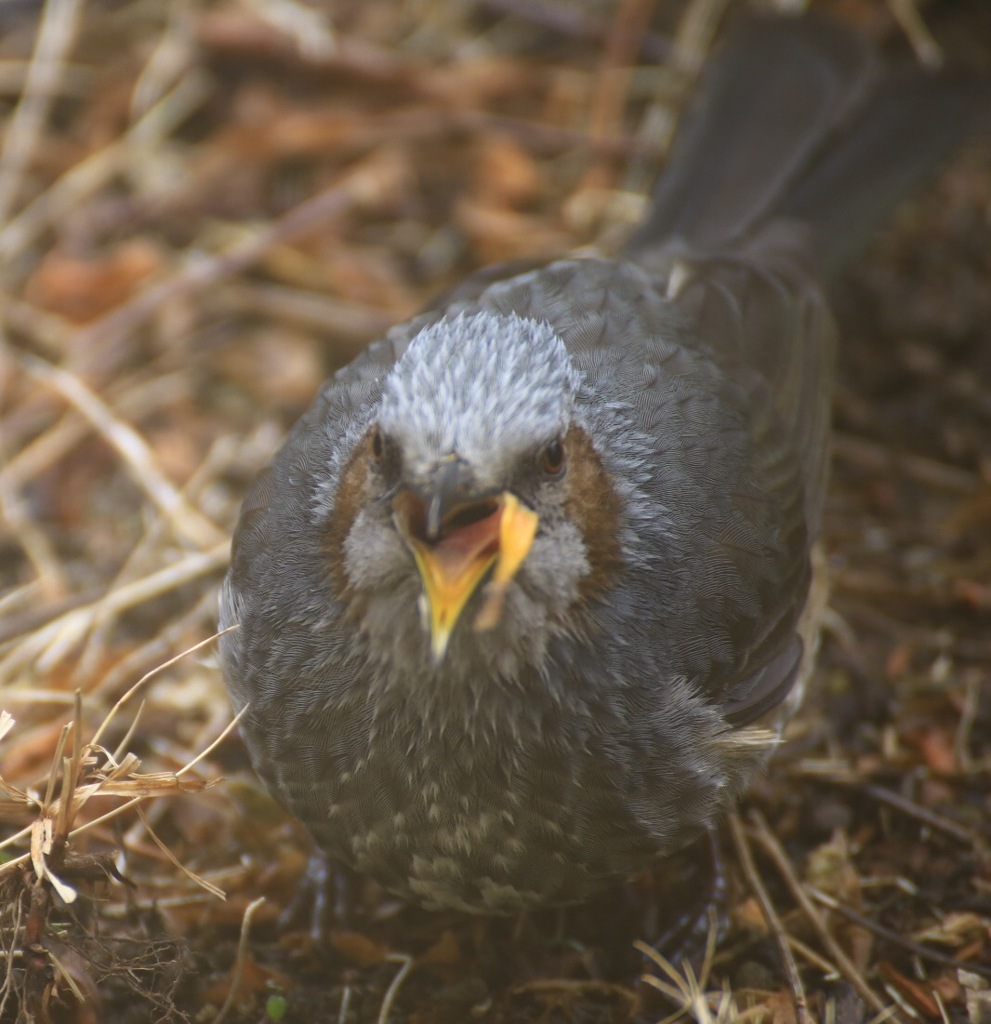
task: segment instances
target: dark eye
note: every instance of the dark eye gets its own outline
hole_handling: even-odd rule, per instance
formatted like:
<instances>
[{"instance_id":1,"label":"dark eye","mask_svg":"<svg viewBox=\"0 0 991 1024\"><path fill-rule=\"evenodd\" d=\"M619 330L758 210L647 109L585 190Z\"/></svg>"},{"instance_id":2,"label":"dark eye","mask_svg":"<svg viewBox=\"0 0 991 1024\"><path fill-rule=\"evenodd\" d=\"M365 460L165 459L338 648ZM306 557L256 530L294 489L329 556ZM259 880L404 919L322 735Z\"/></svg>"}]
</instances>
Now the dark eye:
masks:
<instances>
[{"instance_id":1,"label":"dark eye","mask_svg":"<svg viewBox=\"0 0 991 1024\"><path fill-rule=\"evenodd\" d=\"M373 432L371 445L373 458L376 462L380 462L384 458L385 452L385 442L380 430L376 427Z\"/></svg>"},{"instance_id":2,"label":"dark eye","mask_svg":"<svg viewBox=\"0 0 991 1024\"><path fill-rule=\"evenodd\" d=\"M560 439L554 439L543 448L541 455L541 467L547 475L558 476L563 472L565 464L565 454L563 445Z\"/></svg>"}]
</instances>

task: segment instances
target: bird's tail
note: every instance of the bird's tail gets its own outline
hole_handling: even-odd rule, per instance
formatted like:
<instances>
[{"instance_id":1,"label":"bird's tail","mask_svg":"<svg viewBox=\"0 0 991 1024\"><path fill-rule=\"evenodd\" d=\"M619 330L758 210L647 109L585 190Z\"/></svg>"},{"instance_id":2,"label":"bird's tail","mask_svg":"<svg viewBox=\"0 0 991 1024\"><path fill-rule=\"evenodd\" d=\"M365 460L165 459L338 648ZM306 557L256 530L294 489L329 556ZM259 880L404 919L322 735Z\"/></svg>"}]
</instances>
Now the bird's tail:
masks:
<instances>
[{"instance_id":1,"label":"bird's tail","mask_svg":"<svg viewBox=\"0 0 991 1024\"><path fill-rule=\"evenodd\" d=\"M927 73L918 67L895 73L886 71L865 39L835 23L807 17L753 20L706 66L697 98L684 117L646 219L629 244L633 252L676 240L703 251L720 251L749 236L773 219L786 218L808 224L821 269L832 271L857 252L897 202L921 182L982 118L991 114L991 89L987 80L964 74Z\"/></svg>"}]
</instances>

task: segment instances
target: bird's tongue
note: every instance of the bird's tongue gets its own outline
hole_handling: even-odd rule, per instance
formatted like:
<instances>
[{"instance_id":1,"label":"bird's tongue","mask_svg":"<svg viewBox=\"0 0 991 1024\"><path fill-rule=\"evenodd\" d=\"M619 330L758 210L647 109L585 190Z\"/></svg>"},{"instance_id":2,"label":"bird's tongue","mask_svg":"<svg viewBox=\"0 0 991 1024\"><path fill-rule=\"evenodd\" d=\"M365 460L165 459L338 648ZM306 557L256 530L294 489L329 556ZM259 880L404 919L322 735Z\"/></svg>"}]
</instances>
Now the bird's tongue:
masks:
<instances>
[{"instance_id":1,"label":"bird's tongue","mask_svg":"<svg viewBox=\"0 0 991 1024\"><path fill-rule=\"evenodd\" d=\"M490 514L476 520L449 524L436 542L409 539L423 580L429 615L432 651L437 661L443 657L450 636L466 604L491 568L491 577L485 589L485 599L473 625L478 630L489 630L498 623L507 589L531 548L538 523L538 515L525 506L511 493L504 492Z\"/></svg>"},{"instance_id":2,"label":"bird's tongue","mask_svg":"<svg viewBox=\"0 0 991 1024\"><path fill-rule=\"evenodd\" d=\"M446 528L441 537L432 543L414 542L413 549L423 582L427 602L432 654L436 662L443 658L451 634L465 606L498 556L499 530L502 508L498 506L491 514L477 521Z\"/></svg>"},{"instance_id":3,"label":"bird's tongue","mask_svg":"<svg viewBox=\"0 0 991 1024\"><path fill-rule=\"evenodd\" d=\"M447 529L441 538L429 546L432 576L436 583L449 586L460 591L467 583L469 577L480 577L496 561L491 585L503 590L513 578L530 550L536 531L538 516L507 491L501 498L500 503L491 514L473 522ZM497 618L486 625L475 624L479 628L491 628Z\"/></svg>"},{"instance_id":4,"label":"bird's tongue","mask_svg":"<svg viewBox=\"0 0 991 1024\"><path fill-rule=\"evenodd\" d=\"M439 574L453 580L462 578L467 567L497 555L499 547L499 522L502 516L502 507L483 519L446 531L440 539L430 546Z\"/></svg>"}]
</instances>

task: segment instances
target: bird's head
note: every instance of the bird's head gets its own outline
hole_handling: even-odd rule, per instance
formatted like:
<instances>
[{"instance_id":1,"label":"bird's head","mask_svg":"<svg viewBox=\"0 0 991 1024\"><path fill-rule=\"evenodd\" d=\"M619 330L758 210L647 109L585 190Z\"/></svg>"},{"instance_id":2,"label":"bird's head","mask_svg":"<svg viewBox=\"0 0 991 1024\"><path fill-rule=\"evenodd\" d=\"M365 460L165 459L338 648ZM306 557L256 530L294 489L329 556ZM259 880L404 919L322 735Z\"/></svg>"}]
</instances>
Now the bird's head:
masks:
<instances>
[{"instance_id":1,"label":"bird's head","mask_svg":"<svg viewBox=\"0 0 991 1024\"><path fill-rule=\"evenodd\" d=\"M340 502L350 521L343 547L346 577L363 611L369 633L404 632L413 616L420 643L435 668L487 642L518 647L525 633L532 640L567 611L591 572L587 517L608 505L601 464L575 414L581 378L560 338L547 323L517 316L482 312L441 319L416 335L383 382L382 394L341 484L344 492L352 479L356 500ZM411 609L411 580L419 597Z\"/></svg>"}]
</instances>

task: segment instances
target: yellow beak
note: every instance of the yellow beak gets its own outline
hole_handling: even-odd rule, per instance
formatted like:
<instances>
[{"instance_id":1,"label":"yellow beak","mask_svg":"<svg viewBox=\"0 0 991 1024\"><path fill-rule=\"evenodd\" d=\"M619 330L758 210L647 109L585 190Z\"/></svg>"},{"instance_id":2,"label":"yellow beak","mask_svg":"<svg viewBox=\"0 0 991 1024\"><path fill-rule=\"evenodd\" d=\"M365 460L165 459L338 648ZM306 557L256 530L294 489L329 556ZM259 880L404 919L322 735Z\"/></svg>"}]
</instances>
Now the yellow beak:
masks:
<instances>
[{"instance_id":1,"label":"yellow beak","mask_svg":"<svg viewBox=\"0 0 991 1024\"><path fill-rule=\"evenodd\" d=\"M408 521L400 514L397 518L404 536L412 551L422 579L431 639L431 650L435 663L443 659L452 633L467 603L491 568L491 577L486 587L485 600L474 622L475 630L489 630L498 623L506 590L528 554L535 536L539 517L509 492L503 492L490 513L465 525L454 525L442 531L438 540L431 542L417 536L410 530Z\"/></svg>"}]
</instances>

